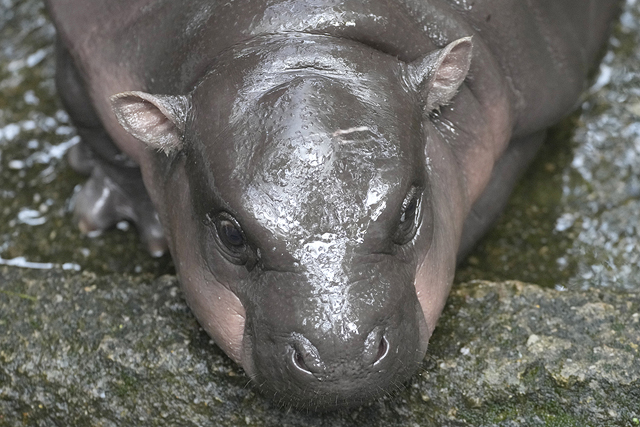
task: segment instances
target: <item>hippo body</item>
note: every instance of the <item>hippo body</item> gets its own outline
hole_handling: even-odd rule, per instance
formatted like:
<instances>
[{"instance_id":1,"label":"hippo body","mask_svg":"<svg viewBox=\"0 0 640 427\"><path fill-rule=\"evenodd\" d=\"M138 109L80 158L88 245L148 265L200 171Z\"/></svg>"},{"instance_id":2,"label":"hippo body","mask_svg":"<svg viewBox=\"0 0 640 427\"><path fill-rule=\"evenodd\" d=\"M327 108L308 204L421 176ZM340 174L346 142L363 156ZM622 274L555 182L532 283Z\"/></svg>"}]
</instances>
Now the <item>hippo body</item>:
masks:
<instances>
[{"instance_id":1,"label":"hippo body","mask_svg":"<svg viewBox=\"0 0 640 427\"><path fill-rule=\"evenodd\" d=\"M482 0L471 2L456 0L244 0L226 1L116 0L106 1L48 0L48 9L59 31L57 87L83 141L68 156L73 168L91 175L76 202L76 215L83 232L101 231L124 219L134 222L152 255L170 249L188 303L203 327L232 359L241 364L260 389L281 403L320 410L359 404L394 388L417 371L452 284L456 261L482 234L501 210L519 172L533 158L546 129L574 106L617 9L615 0Z\"/></svg>"}]
</instances>

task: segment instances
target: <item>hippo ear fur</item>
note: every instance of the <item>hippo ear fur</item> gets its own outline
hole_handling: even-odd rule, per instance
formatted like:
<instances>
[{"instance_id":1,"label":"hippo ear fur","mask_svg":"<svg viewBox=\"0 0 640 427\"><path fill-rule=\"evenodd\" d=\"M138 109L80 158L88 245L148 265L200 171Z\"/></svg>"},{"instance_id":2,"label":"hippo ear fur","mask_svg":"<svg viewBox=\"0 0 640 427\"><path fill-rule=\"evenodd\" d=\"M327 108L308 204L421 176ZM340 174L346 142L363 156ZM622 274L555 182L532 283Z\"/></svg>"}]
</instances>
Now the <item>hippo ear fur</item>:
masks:
<instances>
[{"instance_id":1,"label":"hippo ear fur","mask_svg":"<svg viewBox=\"0 0 640 427\"><path fill-rule=\"evenodd\" d=\"M158 95L153 95L143 92L133 91L114 94L110 99L113 110L119 122L127 132L151 147L163 151L168 155L183 148L183 141L187 115L190 105L188 96Z\"/></svg>"},{"instance_id":2,"label":"hippo ear fur","mask_svg":"<svg viewBox=\"0 0 640 427\"><path fill-rule=\"evenodd\" d=\"M469 70L472 54L472 42L471 37L465 37L453 41L443 48L432 52L423 57L416 60L409 64L409 74L419 91L425 106L425 111L429 112L447 104L454 96L466 77Z\"/></svg>"}]
</instances>

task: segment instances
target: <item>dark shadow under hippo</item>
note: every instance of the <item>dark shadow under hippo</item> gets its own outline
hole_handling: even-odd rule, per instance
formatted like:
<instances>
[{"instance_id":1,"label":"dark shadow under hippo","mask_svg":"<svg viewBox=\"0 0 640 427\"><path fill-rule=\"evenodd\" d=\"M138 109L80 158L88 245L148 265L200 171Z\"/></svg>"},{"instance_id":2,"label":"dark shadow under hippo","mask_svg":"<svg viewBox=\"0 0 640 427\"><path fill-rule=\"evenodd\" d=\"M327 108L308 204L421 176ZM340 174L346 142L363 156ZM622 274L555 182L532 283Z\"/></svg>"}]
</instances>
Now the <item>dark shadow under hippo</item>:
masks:
<instances>
[{"instance_id":1,"label":"dark shadow under hippo","mask_svg":"<svg viewBox=\"0 0 640 427\"><path fill-rule=\"evenodd\" d=\"M476 2L436 0L360 1L315 0L225 1L116 0L108 1L49 0L48 9L59 31L57 86L83 140L68 157L74 168L91 176L76 201L76 216L83 233L99 232L124 219L134 222L152 255L170 249L188 303L205 330L230 357L242 365L258 387L279 403L318 410L356 405L394 389L418 369L450 289L458 256L465 253L498 216L519 173L534 156L547 128L575 105L618 6L614 0L481 0Z\"/></svg>"}]
</instances>

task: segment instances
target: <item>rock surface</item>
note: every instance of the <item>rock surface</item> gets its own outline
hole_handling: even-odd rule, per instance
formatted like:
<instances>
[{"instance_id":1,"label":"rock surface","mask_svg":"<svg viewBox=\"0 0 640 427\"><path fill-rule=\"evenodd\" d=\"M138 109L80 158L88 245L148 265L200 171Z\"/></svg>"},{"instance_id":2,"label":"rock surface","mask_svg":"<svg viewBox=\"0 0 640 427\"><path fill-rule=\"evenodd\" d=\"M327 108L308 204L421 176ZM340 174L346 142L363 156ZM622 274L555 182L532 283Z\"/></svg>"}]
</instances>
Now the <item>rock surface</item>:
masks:
<instances>
[{"instance_id":1,"label":"rock surface","mask_svg":"<svg viewBox=\"0 0 640 427\"><path fill-rule=\"evenodd\" d=\"M431 343L423 370L395 394L353 411L327 414L302 413L275 406L255 392L246 375L209 340L188 310L174 276L99 275L58 270L31 271L0 266L0 328L4 331L0 336L0 426L239 426L495 426L631 426L640 424L640 295L598 291L562 292L516 282L495 283L479 282L462 285L455 288Z\"/></svg>"}]
</instances>

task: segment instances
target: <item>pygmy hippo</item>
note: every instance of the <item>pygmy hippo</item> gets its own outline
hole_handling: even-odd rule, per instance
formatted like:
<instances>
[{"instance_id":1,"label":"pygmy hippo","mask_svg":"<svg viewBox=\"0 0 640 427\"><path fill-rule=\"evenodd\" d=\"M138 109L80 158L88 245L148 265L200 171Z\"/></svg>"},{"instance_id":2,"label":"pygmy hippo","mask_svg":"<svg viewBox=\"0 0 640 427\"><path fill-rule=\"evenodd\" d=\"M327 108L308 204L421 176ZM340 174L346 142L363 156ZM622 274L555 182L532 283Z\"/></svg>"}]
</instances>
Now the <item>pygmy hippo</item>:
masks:
<instances>
[{"instance_id":1,"label":"pygmy hippo","mask_svg":"<svg viewBox=\"0 0 640 427\"><path fill-rule=\"evenodd\" d=\"M76 200L75 211L82 232L100 231L123 219L133 221L149 251L156 256L170 249L189 306L216 343L243 368L260 389L282 404L318 410L357 405L397 387L418 369L451 286L457 257L467 251L498 215L520 170L532 159L548 127L574 106L616 11L616 0L233 0L83 0L48 0L48 10L58 29L58 89L83 141L68 155L72 167L91 176Z\"/></svg>"}]
</instances>

